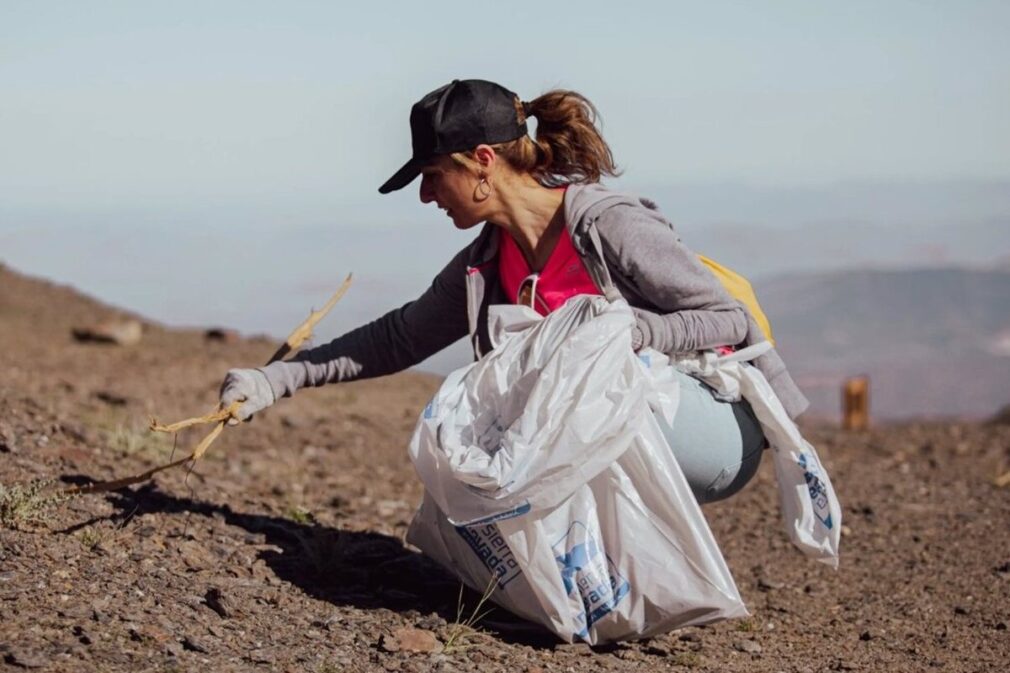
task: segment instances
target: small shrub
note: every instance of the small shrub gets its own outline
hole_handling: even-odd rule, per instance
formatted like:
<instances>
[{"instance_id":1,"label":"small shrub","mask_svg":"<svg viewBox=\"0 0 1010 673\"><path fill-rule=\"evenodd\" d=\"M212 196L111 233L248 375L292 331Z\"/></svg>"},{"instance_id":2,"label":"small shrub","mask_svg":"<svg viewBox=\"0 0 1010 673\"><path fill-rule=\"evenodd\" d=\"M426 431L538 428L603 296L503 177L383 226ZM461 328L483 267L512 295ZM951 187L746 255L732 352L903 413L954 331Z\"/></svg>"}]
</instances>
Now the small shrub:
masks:
<instances>
[{"instance_id":1,"label":"small shrub","mask_svg":"<svg viewBox=\"0 0 1010 673\"><path fill-rule=\"evenodd\" d=\"M751 619L741 619L736 624L736 631L741 632L753 632L758 630L758 626L755 620Z\"/></svg>"},{"instance_id":2,"label":"small shrub","mask_svg":"<svg viewBox=\"0 0 1010 673\"><path fill-rule=\"evenodd\" d=\"M3 527L17 529L26 525L44 522L51 508L68 498L52 488L54 482L50 480L36 480L24 485L15 484L10 486L0 484L0 523Z\"/></svg>"},{"instance_id":3,"label":"small shrub","mask_svg":"<svg viewBox=\"0 0 1010 673\"><path fill-rule=\"evenodd\" d=\"M284 511L285 517L298 524L303 525L310 525L315 523L315 517L310 511L300 506L290 506Z\"/></svg>"},{"instance_id":4,"label":"small shrub","mask_svg":"<svg viewBox=\"0 0 1010 673\"><path fill-rule=\"evenodd\" d=\"M105 536L98 529L91 527L87 527L80 532L78 539L80 542L86 549L93 550L102 542Z\"/></svg>"}]
</instances>

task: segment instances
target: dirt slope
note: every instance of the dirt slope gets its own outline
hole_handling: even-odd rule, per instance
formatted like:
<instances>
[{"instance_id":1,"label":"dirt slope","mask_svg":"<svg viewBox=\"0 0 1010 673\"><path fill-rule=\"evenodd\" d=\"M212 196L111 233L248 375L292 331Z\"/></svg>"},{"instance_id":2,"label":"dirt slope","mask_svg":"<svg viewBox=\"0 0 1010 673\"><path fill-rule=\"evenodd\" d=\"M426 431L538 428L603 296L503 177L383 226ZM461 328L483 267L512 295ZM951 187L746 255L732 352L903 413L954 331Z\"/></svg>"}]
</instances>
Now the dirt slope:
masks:
<instances>
[{"instance_id":1,"label":"dirt slope","mask_svg":"<svg viewBox=\"0 0 1010 673\"><path fill-rule=\"evenodd\" d=\"M583 670L804 671L1002 671L1010 655L1010 488L997 488L991 481L1010 466L1010 427L1003 425L905 425L849 436L825 427L810 428L842 498L846 520L842 568L837 572L805 560L790 546L781 528L770 462L751 486L731 501L705 509L753 617L607 648L559 645L547 634L496 611L449 653L395 651L389 635L405 626L425 629L446 642L457 615L458 583L400 541L422 492L404 451L417 413L438 384L432 377L408 373L386 379L304 392L224 435L192 474L170 471L141 489L59 503L21 530L0 528L0 670L103 671L579 671ZM0 268L0 483L8 486L38 478L106 478L135 472L167 459L173 446L144 432L148 414L173 421L213 408L220 379L227 367L257 364L276 346L252 339L229 345L205 342L201 333L148 325L143 343L131 348L78 344L70 338L70 328L118 313L76 293ZM191 446L198 434L189 434L178 450ZM466 593L467 612L476 598Z\"/></svg>"}]
</instances>

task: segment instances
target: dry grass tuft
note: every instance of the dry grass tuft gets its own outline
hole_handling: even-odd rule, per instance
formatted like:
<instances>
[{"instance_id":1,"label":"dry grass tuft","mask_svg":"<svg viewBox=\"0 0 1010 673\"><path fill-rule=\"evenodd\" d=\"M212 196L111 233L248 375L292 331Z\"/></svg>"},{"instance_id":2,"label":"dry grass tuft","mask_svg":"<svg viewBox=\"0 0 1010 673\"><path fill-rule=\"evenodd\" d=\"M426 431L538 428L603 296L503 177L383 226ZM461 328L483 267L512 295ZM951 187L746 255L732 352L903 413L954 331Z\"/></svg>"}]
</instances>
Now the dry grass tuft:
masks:
<instances>
[{"instance_id":1,"label":"dry grass tuft","mask_svg":"<svg viewBox=\"0 0 1010 673\"><path fill-rule=\"evenodd\" d=\"M162 435L150 432L145 428L127 423L120 423L105 432L105 438L110 448L124 455L136 455L153 460L161 459L171 451L173 445L172 440Z\"/></svg>"},{"instance_id":2,"label":"dry grass tuft","mask_svg":"<svg viewBox=\"0 0 1010 673\"><path fill-rule=\"evenodd\" d=\"M474 627L477 623L493 610L494 606L484 608L497 586L498 575L492 572L489 582L478 602L468 616L464 618L463 614L465 610L463 599L464 586L461 582L457 606L456 620L449 625L443 649L443 653L461 652L477 645L480 640L488 638L488 634L479 631Z\"/></svg>"},{"instance_id":3,"label":"dry grass tuft","mask_svg":"<svg viewBox=\"0 0 1010 673\"><path fill-rule=\"evenodd\" d=\"M670 662L676 666L687 668L694 668L703 664L700 656L693 652L677 652L672 655Z\"/></svg>"}]
</instances>

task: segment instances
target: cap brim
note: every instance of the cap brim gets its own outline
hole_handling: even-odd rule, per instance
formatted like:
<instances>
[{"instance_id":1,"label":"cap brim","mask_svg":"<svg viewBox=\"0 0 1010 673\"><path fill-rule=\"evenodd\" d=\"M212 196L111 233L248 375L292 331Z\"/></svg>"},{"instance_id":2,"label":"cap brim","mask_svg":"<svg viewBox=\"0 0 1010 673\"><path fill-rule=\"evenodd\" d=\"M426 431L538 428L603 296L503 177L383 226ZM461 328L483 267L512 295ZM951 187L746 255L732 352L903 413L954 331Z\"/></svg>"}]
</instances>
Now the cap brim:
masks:
<instances>
[{"instance_id":1,"label":"cap brim","mask_svg":"<svg viewBox=\"0 0 1010 673\"><path fill-rule=\"evenodd\" d=\"M406 186L411 182L419 175L425 162L412 158L378 189L381 194L386 194L401 189Z\"/></svg>"}]
</instances>

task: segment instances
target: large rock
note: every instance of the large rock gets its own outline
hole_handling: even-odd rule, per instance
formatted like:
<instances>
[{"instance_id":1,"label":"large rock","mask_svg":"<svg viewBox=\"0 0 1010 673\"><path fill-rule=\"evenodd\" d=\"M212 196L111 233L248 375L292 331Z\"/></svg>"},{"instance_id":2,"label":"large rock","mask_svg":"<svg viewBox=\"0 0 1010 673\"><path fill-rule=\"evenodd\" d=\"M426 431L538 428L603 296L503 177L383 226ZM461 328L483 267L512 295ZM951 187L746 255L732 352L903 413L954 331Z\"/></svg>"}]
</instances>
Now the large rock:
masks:
<instances>
[{"instance_id":1,"label":"large rock","mask_svg":"<svg viewBox=\"0 0 1010 673\"><path fill-rule=\"evenodd\" d=\"M383 635L379 646L386 652L397 652L430 653L439 652L443 649L443 645L431 631L422 629L405 627L394 630L391 635Z\"/></svg>"},{"instance_id":2,"label":"large rock","mask_svg":"<svg viewBox=\"0 0 1010 673\"><path fill-rule=\"evenodd\" d=\"M105 321L92 326L73 328L72 333L75 339L80 342L105 343L126 346L130 346L139 343L143 335L143 324L137 319L118 319Z\"/></svg>"}]
</instances>

